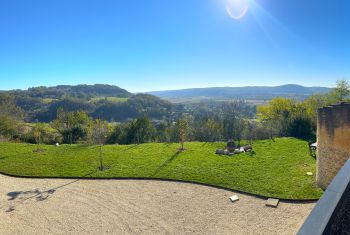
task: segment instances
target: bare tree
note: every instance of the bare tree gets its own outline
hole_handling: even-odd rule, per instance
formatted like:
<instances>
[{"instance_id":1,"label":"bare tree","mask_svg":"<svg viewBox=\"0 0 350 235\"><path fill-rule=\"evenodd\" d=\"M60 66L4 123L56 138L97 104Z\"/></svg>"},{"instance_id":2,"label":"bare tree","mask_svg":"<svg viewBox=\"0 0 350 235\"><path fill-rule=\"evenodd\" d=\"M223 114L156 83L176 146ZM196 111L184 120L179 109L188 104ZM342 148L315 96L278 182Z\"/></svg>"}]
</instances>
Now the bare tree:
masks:
<instances>
[{"instance_id":1,"label":"bare tree","mask_svg":"<svg viewBox=\"0 0 350 235\"><path fill-rule=\"evenodd\" d=\"M180 150L182 151L185 150L184 145L184 143L186 140L188 128L188 122L186 118L184 117L182 117L177 120L176 125L179 137L179 139L181 146Z\"/></svg>"},{"instance_id":2,"label":"bare tree","mask_svg":"<svg viewBox=\"0 0 350 235\"><path fill-rule=\"evenodd\" d=\"M40 123L36 124L32 131L32 134L34 138L37 145L37 151L41 150L40 149L40 145L42 141L43 137L43 135L45 132L44 124Z\"/></svg>"},{"instance_id":3,"label":"bare tree","mask_svg":"<svg viewBox=\"0 0 350 235\"><path fill-rule=\"evenodd\" d=\"M108 126L107 123L99 119L96 119L93 124L91 134L91 139L94 144L98 144L100 149L100 155L99 153L100 161L100 166L99 168L101 171L104 170L103 164L102 149L102 148L106 141L107 137L108 130Z\"/></svg>"}]
</instances>

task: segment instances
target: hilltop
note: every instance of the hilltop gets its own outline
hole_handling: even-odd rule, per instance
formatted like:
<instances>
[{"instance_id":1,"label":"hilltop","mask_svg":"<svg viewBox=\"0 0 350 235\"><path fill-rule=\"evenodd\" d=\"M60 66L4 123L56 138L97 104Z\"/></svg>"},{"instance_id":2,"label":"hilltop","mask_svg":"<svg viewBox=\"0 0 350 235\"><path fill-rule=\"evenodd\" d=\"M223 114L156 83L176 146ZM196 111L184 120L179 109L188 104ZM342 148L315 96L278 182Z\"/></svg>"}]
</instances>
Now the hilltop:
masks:
<instances>
[{"instance_id":1,"label":"hilltop","mask_svg":"<svg viewBox=\"0 0 350 235\"><path fill-rule=\"evenodd\" d=\"M304 99L313 94L320 93L326 93L330 91L330 88L324 87L305 87L300 85L290 84L279 86L256 86L234 87L220 87L198 88L193 88L176 90L152 91L147 93L172 101L176 101L190 99L190 100L197 99L233 99L258 100L269 100L276 97L280 97L300 99Z\"/></svg>"},{"instance_id":2,"label":"hilltop","mask_svg":"<svg viewBox=\"0 0 350 235\"><path fill-rule=\"evenodd\" d=\"M87 99L100 96L121 97L131 97L133 94L124 89L117 86L108 85L104 84L96 84L94 85L77 85L73 86L69 85L63 85L48 87L43 86L30 88L26 90L12 90L8 92L18 96L28 96L33 98L52 99L61 99L65 97L86 98Z\"/></svg>"},{"instance_id":3,"label":"hilltop","mask_svg":"<svg viewBox=\"0 0 350 235\"><path fill-rule=\"evenodd\" d=\"M145 114L151 118L162 119L170 116L178 106L149 94L134 94L117 86L98 84L94 85L79 85L73 86L63 85L51 87L36 87L25 90L18 90L2 91L1 95L13 95L17 106L23 111L26 122L49 122L56 118L57 110L62 107L65 111L84 111L94 118L99 118L111 121L123 121L135 118L141 115Z\"/></svg>"}]
</instances>

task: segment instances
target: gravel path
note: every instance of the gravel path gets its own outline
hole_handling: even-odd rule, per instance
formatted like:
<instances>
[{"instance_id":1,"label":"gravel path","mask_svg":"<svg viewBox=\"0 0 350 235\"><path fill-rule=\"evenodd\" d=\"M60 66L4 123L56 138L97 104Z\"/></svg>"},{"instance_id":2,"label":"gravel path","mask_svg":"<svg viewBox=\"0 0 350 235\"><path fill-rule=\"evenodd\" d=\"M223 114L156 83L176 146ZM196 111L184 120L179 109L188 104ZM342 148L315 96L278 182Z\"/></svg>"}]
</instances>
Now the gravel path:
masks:
<instances>
[{"instance_id":1,"label":"gravel path","mask_svg":"<svg viewBox=\"0 0 350 235\"><path fill-rule=\"evenodd\" d=\"M158 181L134 180L101 180L97 181L79 180L19 179L0 175L0 234L143 234L295 234L313 207L314 203L299 204L289 203L280 203L278 209L266 207L264 200L245 195L239 194L240 200L233 204L228 199L233 193L229 191L194 184Z\"/></svg>"}]
</instances>

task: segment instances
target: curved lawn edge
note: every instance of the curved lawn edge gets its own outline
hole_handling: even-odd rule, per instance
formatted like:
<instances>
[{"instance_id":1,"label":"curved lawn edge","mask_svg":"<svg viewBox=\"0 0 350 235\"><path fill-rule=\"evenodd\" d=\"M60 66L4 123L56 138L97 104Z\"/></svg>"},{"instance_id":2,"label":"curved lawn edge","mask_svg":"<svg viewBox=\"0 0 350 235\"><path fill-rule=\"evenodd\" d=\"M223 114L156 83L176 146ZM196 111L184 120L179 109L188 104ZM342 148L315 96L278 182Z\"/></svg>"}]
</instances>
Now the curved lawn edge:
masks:
<instances>
[{"instance_id":1,"label":"curved lawn edge","mask_svg":"<svg viewBox=\"0 0 350 235\"><path fill-rule=\"evenodd\" d=\"M78 180L92 181L103 180L144 180L155 181L174 182L191 184L198 185L220 189L238 193L258 198L263 199L273 198L281 200L282 202L293 203L310 203L317 202L320 198L300 199L292 199L288 198L272 197L264 195L252 193L217 185L194 181L168 178L158 178L136 177L75 177L53 176L33 176L19 175L3 172L0 171L0 174L9 177L23 179L47 179Z\"/></svg>"},{"instance_id":2,"label":"curved lawn edge","mask_svg":"<svg viewBox=\"0 0 350 235\"><path fill-rule=\"evenodd\" d=\"M37 146L16 143L0 144L0 172L14 176L23 176L41 178L61 178L80 179L84 178L109 179L118 179L169 180L183 182L199 183L203 185L216 186L226 189L247 194L293 201L318 200L324 192L316 186L314 177L307 176L306 172L315 172L315 159L309 156L308 144L304 141L292 138L281 138L274 141L266 140L256 141L254 155L244 154L230 158L216 155L214 151L225 143L213 143L191 142L186 143L187 150L179 153L177 144L151 143L130 146L126 145L105 145L104 150L104 165L108 170L100 172L97 168L100 164L98 157L99 152L97 146L71 145L66 145L58 147L46 145L41 145L42 152L36 152ZM291 154L291 148L295 150Z\"/></svg>"}]
</instances>

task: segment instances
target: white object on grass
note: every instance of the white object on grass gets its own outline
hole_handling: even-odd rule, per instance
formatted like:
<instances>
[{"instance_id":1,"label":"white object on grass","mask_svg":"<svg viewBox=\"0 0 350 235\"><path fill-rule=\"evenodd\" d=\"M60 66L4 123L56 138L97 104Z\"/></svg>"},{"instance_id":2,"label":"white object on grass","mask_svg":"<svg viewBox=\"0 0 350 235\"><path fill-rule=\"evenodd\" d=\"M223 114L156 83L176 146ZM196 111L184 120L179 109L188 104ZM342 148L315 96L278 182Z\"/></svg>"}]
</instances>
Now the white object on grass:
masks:
<instances>
[{"instance_id":1,"label":"white object on grass","mask_svg":"<svg viewBox=\"0 0 350 235\"><path fill-rule=\"evenodd\" d=\"M312 172L307 172L306 174L310 176L314 175L313 174Z\"/></svg>"}]
</instances>

